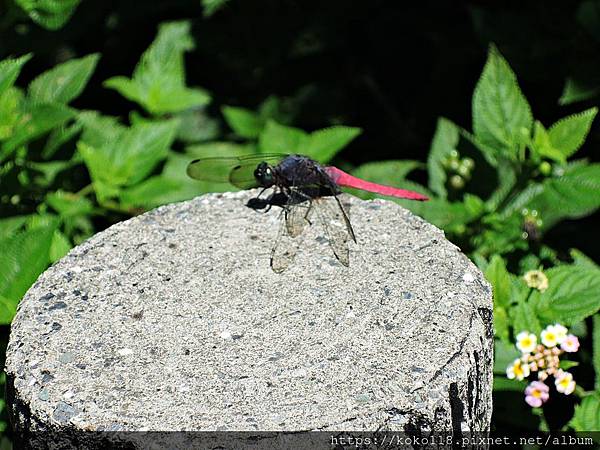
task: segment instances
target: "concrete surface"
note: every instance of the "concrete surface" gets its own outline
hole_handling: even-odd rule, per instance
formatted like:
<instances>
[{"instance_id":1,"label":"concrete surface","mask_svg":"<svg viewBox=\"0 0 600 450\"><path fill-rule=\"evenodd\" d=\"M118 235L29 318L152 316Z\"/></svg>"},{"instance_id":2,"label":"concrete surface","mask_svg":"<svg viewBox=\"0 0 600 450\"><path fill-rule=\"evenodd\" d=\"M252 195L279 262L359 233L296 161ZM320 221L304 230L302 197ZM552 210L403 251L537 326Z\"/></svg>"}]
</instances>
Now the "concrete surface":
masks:
<instances>
[{"instance_id":1,"label":"concrete surface","mask_svg":"<svg viewBox=\"0 0 600 450\"><path fill-rule=\"evenodd\" d=\"M75 249L40 277L21 303L12 328L6 363L12 419L24 445L42 435L69 444L81 430L137 431L204 430L399 430L418 437L433 431L447 431L455 435L488 428L491 414L492 358L492 304L490 287L476 267L436 228L388 200L364 201L347 196L358 244L352 244L349 269L338 264L316 223L301 236L303 246L289 270L278 275L269 268L270 251L278 229L278 209L263 215L243 206L256 190L239 193L213 194L160 208L106 229Z\"/></svg>"}]
</instances>

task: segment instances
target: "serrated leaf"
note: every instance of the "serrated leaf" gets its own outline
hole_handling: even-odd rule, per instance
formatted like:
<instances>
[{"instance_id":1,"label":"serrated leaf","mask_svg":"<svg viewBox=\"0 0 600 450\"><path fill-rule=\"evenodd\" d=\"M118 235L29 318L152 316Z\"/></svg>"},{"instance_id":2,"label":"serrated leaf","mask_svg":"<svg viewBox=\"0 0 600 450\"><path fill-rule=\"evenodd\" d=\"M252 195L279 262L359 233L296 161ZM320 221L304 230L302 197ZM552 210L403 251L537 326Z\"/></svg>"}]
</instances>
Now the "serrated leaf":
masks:
<instances>
[{"instance_id":1,"label":"serrated leaf","mask_svg":"<svg viewBox=\"0 0 600 450\"><path fill-rule=\"evenodd\" d=\"M573 264L583 266L591 269L600 270L600 266L599 266L590 258L582 252L576 249L570 249L569 254L573 260Z\"/></svg>"},{"instance_id":2,"label":"serrated leaf","mask_svg":"<svg viewBox=\"0 0 600 450\"><path fill-rule=\"evenodd\" d=\"M548 132L550 142L554 148L558 149L565 158L572 156L582 145L591 127L593 121L597 113L598 109L595 107L579 113L571 115L564 118L552 125Z\"/></svg>"},{"instance_id":3,"label":"serrated leaf","mask_svg":"<svg viewBox=\"0 0 600 450\"><path fill-rule=\"evenodd\" d=\"M311 158L321 163L326 163L331 159L344 147L363 131L358 128L342 126L335 126L319 130L309 134L300 129L282 125L272 120L268 120L265 126L259 136L259 152L264 153L302 154Z\"/></svg>"},{"instance_id":4,"label":"serrated leaf","mask_svg":"<svg viewBox=\"0 0 600 450\"><path fill-rule=\"evenodd\" d=\"M13 135L18 124L21 114L21 109L24 96L21 90L14 87L12 87L0 94L0 141L8 139Z\"/></svg>"},{"instance_id":5,"label":"serrated leaf","mask_svg":"<svg viewBox=\"0 0 600 450\"><path fill-rule=\"evenodd\" d=\"M117 187L134 185L147 177L157 164L165 158L177 132L178 124L177 120L138 123L130 128L123 128L109 137L99 135L98 131L102 129L104 125L93 120L88 121L92 126L89 130L85 129L82 139L78 144L78 150L82 156L94 182L99 186L107 196L110 190L113 194L118 191Z\"/></svg>"},{"instance_id":6,"label":"serrated leaf","mask_svg":"<svg viewBox=\"0 0 600 450\"><path fill-rule=\"evenodd\" d=\"M333 126L328 128L318 130L311 133L305 145L302 149L303 154L321 163L327 163L341 150L345 147L362 132L361 128L341 126Z\"/></svg>"},{"instance_id":7,"label":"serrated leaf","mask_svg":"<svg viewBox=\"0 0 600 450\"><path fill-rule=\"evenodd\" d=\"M446 171L444 167L444 162L452 152L456 150L456 147L459 141L459 127L449 120L442 117L438 119L435 133L431 145L427 162L430 190L434 192L442 198L446 198L447 192L445 187L446 179Z\"/></svg>"},{"instance_id":8,"label":"serrated leaf","mask_svg":"<svg viewBox=\"0 0 600 450\"><path fill-rule=\"evenodd\" d=\"M189 88L185 86L184 53L194 48L194 43L190 33L190 23L186 21L165 23L161 25L156 39L146 51L135 69L131 79L124 77L114 77L105 81L104 86L117 90L121 95L141 105L149 112L156 115L176 112L204 105L210 102L210 97L207 92L199 88Z\"/></svg>"},{"instance_id":9,"label":"serrated leaf","mask_svg":"<svg viewBox=\"0 0 600 450\"><path fill-rule=\"evenodd\" d=\"M21 71L24 64L31 59L32 55L31 53L25 55L18 58L11 58L0 61L0 96L8 89L13 86Z\"/></svg>"},{"instance_id":10,"label":"serrated leaf","mask_svg":"<svg viewBox=\"0 0 600 450\"><path fill-rule=\"evenodd\" d=\"M268 120L259 137L259 149L261 153L277 153L288 154L301 153L309 138L307 133L300 129L281 125L274 121Z\"/></svg>"},{"instance_id":11,"label":"serrated leaf","mask_svg":"<svg viewBox=\"0 0 600 450\"><path fill-rule=\"evenodd\" d=\"M206 18L210 17L221 8L231 0L202 0L203 10L203 14Z\"/></svg>"},{"instance_id":12,"label":"serrated leaf","mask_svg":"<svg viewBox=\"0 0 600 450\"><path fill-rule=\"evenodd\" d=\"M573 417L569 424L578 432L593 431L600 430L600 393L597 392L592 395L584 397L581 403L575 407L575 412Z\"/></svg>"},{"instance_id":13,"label":"serrated leaf","mask_svg":"<svg viewBox=\"0 0 600 450\"><path fill-rule=\"evenodd\" d=\"M46 267L49 262L49 251L56 225L36 227L30 230L22 232L14 236L6 238L0 240L0 247L2 251L0 255L0 296L6 299L12 304L16 304Z\"/></svg>"},{"instance_id":14,"label":"serrated leaf","mask_svg":"<svg viewBox=\"0 0 600 450\"><path fill-rule=\"evenodd\" d=\"M596 314L593 318L592 340L593 358L593 363L595 378L595 388L600 391L600 314Z\"/></svg>"},{"instance_id":15,"label":"serrated leaf","mask_svg":"<svg viewBox=\"0 0 600 450\"><path fill-rule=\"evenodd\" d=\"M534 126L534 136L531 145L532 150L540 156L562 163L566 163L566 156L559 150L555 147L548 133L539 121L535 121Z\"/></svg>"},{"instance_id":16,"label":"serrated leaf","mask_svg":"<svg viewBox=\"0 0 600 450\"><path fill-rule=\"evenodd\" d=\"M536 191L537 195L533 195L526 205L529 209L537 209L543 221L543 228L548 229L560 220L567 218L579 218L590 214L600 207L600 164L593 164L585 165L575 164L568 167L561 176L547 178L543 183L541 189Z\"/></svg>"},{"instance_id":17,"label":"serrated leaf","mask_svg":"<svg viewBox=\"0 0 600 450\"><path fill-rule=\"evenodd\" d=\"M126 207L141 207L149 209L165 204L173 202L181 201L186 199L186 192L184 184L178 180L160 175L150 178L130 188L121 191L119 198L122 205Z\"/></svg>"},{"instance_id":18,"label":"serrated leaf","mask_svg":"<svg viewBox=\"0 0 600 450\"><path fill-rule=\"evenodd\" d=\"M53 236L52 241L49 252L50 263L54 263L63 257L69 252L72 247L71 243L65 235L60 231L56 230Z\"/></svg>"},{"instance_id":19,"label":"serrated leaf","mask_svg":"<svg viewBox=\"0 0 600 450\"><path fill-rule=\"evenodd\" d=\"M18 5L25 10L31 19L36 23L49 30L57 30L66 24L79 4L81 0L15 0Z\"/></svg>"},{"instance_id":20,"label":"serrated leaf","mask_svg":"<svg viewBox=\"0 0 600 450\"><path fill-rule=\"evenodd\" d=\"M488 281L492 284L493 292L494 306L502 308L506 308L510 305L511 295L511 279L506 267L504 260L498 255L493 255L484 273Z\"/></svg>"},{"instance_id":21,"label":"serrated leaf","mask_svg":"<svg viewBox=\"0 0 600 450\"><path fill-rule=\"evenodd\" d=\"M63 191L58 191L47 194L46 198L46 203L58 213L63 218L68 218L77 216L88 215L92 213L94 209L93 203L87 198L77 194Z\"/></svg>"},{"instance_id":22,"label":"serrated leaf","mask_svg":"<svg viewBox=\"0 0 600 450\"><path fill-rule=\"evenodd\" d=\"M549 281L549 288L539 295L540 301L537 306L538 313L549 322L557 322L567 325L580 321L600 310L600 271L577 265L563 265L549 269L545 272Z\"/></svg>"},{"instance_id":23,"label":"serrated leaf","mask_svg":"<svg viewBox=\"0 0 600 450\"><path fill-rule=\"evenodd\" d=\"M249 139L253 139L258 137L264 125L264 121L254 112L244 108L229 106L223 106L221 109L223 115L230 128L238 135Z\"/></svg>"},{"instance_id":24,"label":"serrated leaf","mask_svg":"<svg viewBox=\"0 0 600 450\"><path fill-rule=\"evenodd\" d=\"M529 301L520 301L517 305L512 307L509 313L512 320L514 333L515 335L523 331L528 331L537 335L543 330L530 296Z\"/></svg>"},{"instance_id":25,"label":"serrated leaf","mask_svg":"<svg viewBox=\"0 0 600 450\"><path fill-rule=\"evenodd\" d=\"M24 106L19 119L14 128L14 131L11 137L3 143L0 155L0 161L4 159L20 146L48 132L55 127L59 126L75 116L75 112L66 106L58 104L37 104L29 102Z\"/></svg>"},{"instance_id":26,"label":"serrated leaf","mask_svg":"<svg viewBox=\"0 0 600 450\"><path fill-rule=\"evenodd\" d=\"M96 53L77 59L73 59L58 65L40 75L31 82L28 89L29 95L33 101L44 103L56 103L67 104L71 101L79 96L85 87L93 72L99 59L100 55Z\"/></svg>"},{"instance_id":27,"label":"serrated leaf","mask_svg":"<svg viewBox=\"0 0 600 450\"><path fill-rule=\"evenodd\" d=\"M476 138L485 145L494 149L497 154L503 154L511 158L515 157L519 146L523 141L523 136L528 135L533 123L532 113L529 104L519 88L516 77L509 65L493 45L489 51L487 61L481 76L474 91L472 108L473 112L473 128Z\"/></svg>"},{"instance_id":28,"label":"serrated leaf","mask_svg":"<svg viewBox=\"0 0 600 450\"><path fill-rule=\"evenodd\" d=\"M78 121L75 121L69 124L64 124L53 129L47 139L44 147L42 151L42 158L47 159L52 158L59 148L77 135L82 129L82 123Z\"/></svg>"},{"instance_id":29,"label":"serrated leaf","mask_svg":"<svg viewBox=\"0 0 600 450\"><path fill-rule=\"evenodd\" d=\"M177 113L173 116L179 120L180 124L177 135L177 139L187 144L202 142L213 140L218 138L220 134L220 127L218 121L207 113L204 108L196 108Z\"/></svg>"},{"instance_id":30,"label":"serrated leaf","mask_svg":"<svg viewBox=\"0 0 600 450\"><path fill-rule=\"evenodd\" d=\"M562 94L558 101L559 105L565 105L590 99L594 97L600 93L600 86L596 83L588 83L572 78L567 78L563 90Z\"/></svg>"},{"instance_id":31,"label":"serrated leaf","mask_svg":"<svg viewBox=\"0 0 600 450\"><path fill-rule=\"evenodd\" d=\"M30 220L31 216L29 215L24 215L20 216L16 216L8 217L0 219L0 239L12 236L20 229Z\"/></svg>"},{"instance_id":32,"label":"serrated leaf","mask_svg":"<svg viewBox=\"0 0 600 450\"><path fill-rule=\"evenodd\" d=\"M59 161L37 162L29 162L27 166L41 173L41 176L34 176L34 181L38 184L45 187L53 183L59 173L77 164L77 161L69 160L67 161Z\"/></svg>"}]
</instances>

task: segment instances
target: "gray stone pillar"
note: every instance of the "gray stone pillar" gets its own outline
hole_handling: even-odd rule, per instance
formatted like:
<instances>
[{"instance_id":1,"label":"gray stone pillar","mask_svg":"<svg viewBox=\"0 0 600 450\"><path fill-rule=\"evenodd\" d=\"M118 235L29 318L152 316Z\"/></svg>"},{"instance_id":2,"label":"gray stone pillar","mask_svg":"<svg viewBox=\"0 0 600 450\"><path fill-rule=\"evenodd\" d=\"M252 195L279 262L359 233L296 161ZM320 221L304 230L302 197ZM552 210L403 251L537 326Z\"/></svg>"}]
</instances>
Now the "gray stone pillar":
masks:
<instances>
[{"instance_id":1,"label":"gray stone pillar","mask_svg":"<svg viewBox=\"0 0 600 450\"><path fill-rule=\"evenodd\" d=\"M51 442L80 449L83 441L92 449L102 434L88 431L259 430L397 430L416 437L444 431L457 438L472 431L486 431L490 425L493 345L491 289L481 273L439 230L391 201L348 199L358 244L352 244L349 269L336 261L317 222L305 230L295 262L281 275L269 269L270 250L278 232L278 207L263 215L244 207L251 192L206 195L187 202L165 206L118 224L92 237L44 273L24 297L12 326L6 366L13 423L22 446L52 448Z\"/></svg>"}]
</instances>

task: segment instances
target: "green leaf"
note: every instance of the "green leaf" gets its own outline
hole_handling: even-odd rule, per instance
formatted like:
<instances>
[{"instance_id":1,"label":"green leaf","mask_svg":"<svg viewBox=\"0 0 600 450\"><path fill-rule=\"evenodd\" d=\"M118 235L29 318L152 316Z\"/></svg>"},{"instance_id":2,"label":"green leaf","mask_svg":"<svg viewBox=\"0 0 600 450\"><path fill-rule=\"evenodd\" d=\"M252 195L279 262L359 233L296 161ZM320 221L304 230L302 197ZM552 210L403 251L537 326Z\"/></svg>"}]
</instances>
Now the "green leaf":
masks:
<instances>
[{"instance_id":1,"label":"green leaf","mask_svg":"<svg viewBox=\"0 0 600 450\"><path fill-rule=\"evenodd\" d=\"M361 128L341 126L332 126L332 127L321 129L311 133L302 151L303 154L321 163L327 163L334 157L355 138L362 132Z\"/></svg>"},{"instance_id":2,"label":"green leaf","mask_svg":"<svg viewBox=\"0 0 600 450\"><path fill-rule=\"evenodd\" d=\"M18 77L24 64L32 58L32 54L30 53L18 58L12 59L11 58L0 61L0 95L4 93L8 89L13 86L14 83Z\"/></svg>"},{"instance_id":3,"label":"green leaf","mask_svg":"<svg viewBox=\"0 0 600 450\"><path fill-rule=\"evenodd\" d=\"M366 163L352 170L351 173L356 177L370 181L388 185L396 185L403 182L407 175L414 170L423 166L422 162L411 160L389 160L387 161L382 161Z\"/></svg>"},{"instance_id":4,"label":"green leaf","mask_svg":"<svg viewBox=\"0 0 600 450\"><path fill-rule=\"evenodd\" d=\"M509 379L504 376L494 376L493 381L493 391L505 391L524 392L527 386L527 382L524 380Z\"/></svg>"},{"instance_id":5,"label":"green leaf","mask_svg":"<svg viewBox=\"0 0 600 450\"><path fill-rule=\"evenodd\" d=\"M580 404L575 407L575 412L573 417L569 423L576 431L580 432L600 430L600 393L597 392L592 395L585 397Z\"/></svg>"},{"instance_id":6,"label":"green leaf","mask_svg":"<svg viewBox=\"0 0 600 450\"><path fill-rule=\"evenodd\" d=\"M566 168L561 176L547 178L542 185L542 189L536 189L535 193L525 205L530 209L536 209L543 220L543 228L548 229L560 220L567 218L580 218L590 214L600 207L600 163L595 164L572 164Z\"/></svg>"},{"instance_id":7,"label":"green leaf","mask_svg":"<svg viewBox=\"0 0 600 450\"><path fill-rule=\"evenodd\" d=\"M166 157L170 146L173 141L178 128L177 120L139 123L128 129L123 127L108 136L103 136L98 132L107 126L104 118L97 122L91 116L86 119L92 128L86 128L81 140L78 144L78 150L81 154L95 184L108 195L108 191L118 192L113 189L120 186L131 186L141 181L149 175L158 163Z\"/></svg>"},{"instance_id":8,"label":"green leaf","mask_svg":"<svg viewBox=\"0 0 600 450\"><path fill-rule=\"evenodd\" d=\"M16 312L18 301L10 300L0 295L0 324L5 325L10 324Z\"/></svg>"},{"instance_id":9,"label":"green leaf","mask_svg":"<svg viewBox=\"0 0 600 450\"><path fill-rule=\"evenodd\" d=\"M438 119L436 130L432 141L427 163L429 179L429 188L435 193L442 198L446 198L447 194L445 186L447 176L444 166L444 162L455 149L459 141L459 127L449 120L442 117Z\"/></svg>"},{"instance_id":10,"label":"green leaf","mask_svg":"<svg viewBox=\"0 0 600 450\"><path fill-rule=\"evenodd\" d=\"M274 121L268 120L265 127L260 134L259 139L259 149L261 153L275 153L288 154L301 153L309 138L307 133L300 129L281 125Z\"/></svg>"},{"instance_id":11,"label":"green leaf","mask_svg":"<svg viewBox=\"0 0 600 450\"><path fill-rule=\"evenodd\" d=\"M561 163L566 163L566 156L559 150L555 147L548 133L539 121L535 121L534 126L534 135L533 140L531 143L532 150L536 152L539 156L548 158Z\"/></svg>"},{"instance_id":12,"label":"green leaf","mask_svg":"<svg viewBox=\"0 0 600 450\"><path fill-rule=\"evenodd\" d=\"M600 266L599 266L590 258L582 252L576 249L570 249L569 253L575 265L579 265L584 266L591 269L600 270Z\"/></svg>"},{"instance_id":13,"label":"green leaf","mask_svg":"<svg viewBox=\"0 0 600 450\"><path fill-rule=\"evenodd\" d=\"M538 335L543 330L530 297L529 301L520 301L516 306L512 307L509 313L512 319L514 332L515 335L523 331L528 331Z\"/></svg>"},{"instance_id":14,"label":"green leaf","mask_svg":"<svg viewBox=\"0 0 600 450\"><path fill-rule=\"evenodd\" d=\"M63 218L67 218L92 214L94 209L92 202L87 198L77 194L63 191L58 191L47 194L46 198L46 203L57 212Z\"/></svg>"},{"instance_id":15,"label":"green leaf","mask_svg":"<svg viewBox=\"0 0 600 450\"><path fill-rule=\"evenodd\" d=\"M173 116L179 120L180 124L177 135L177 139L187 144L208 141L217 139L221 134L218 121L207 113L204 108L196 108L179 112Z\"/></svg>"},{"instance_id":16,"label":"green leaf","mask_svg":"<svg viewBox=\"0 0 600 450\"><path fill-rule=\"evenodd\" d=\"M230 128L238 135L245 138L253 139L258 137L264 125L264 121L254 112L244 108L228 106L223 106L221 109L223 115Z\"/></svg>"},{"instance_id":17,"label":"green leaf","mask_svg":"<svg viewBox=\"0 0 600 450\"><path fill-rule=\"evenodd\" d=\"M123 190L119 196L121 204L126 207L141 207L149 209L165 204L179 201L187 199L185 187L181 181L161 175L150 178L130 188Z\"/></svg>"},{"instance_id":18,"label":"green leaf","mask_svg":"<svg viewBox=\"0 0 600 450\"><path fill-rule=\"evenodd\" d=\"M57 30L66 24L79 4L81 0L14 0L29 16L34 22L49 30Z\"/></svg>"},{"instance_id":19,"label":"green leaf","mask_svg":"<svg viewBox=\"0 0 600 450\"><path fill-rule=\"evenodd\" d=\"M30 215L25 215L21 216L16 216L4 218L0 219L0 239L12 236L14 234L26 224L31 217Z\"/></svg>"},{"instance_id":20,"label":"green leaf","mask_svg":"<svg viewBox=\"0 0 600 450\"><path fill-rule=\"evenodd\" d=\"M54 182L59 173L79 163L75 160L69 160L67 161L60 161L36 162L31 162L27 163L27 166L36 171L40 172L43 176L35 176L34 181L38 184L45 187L48 186Z\"/></svg>"},{"instance_id":21,"label":"green leaf","mask_svg":"<svg viewBox=\"0 0 600 450\"><path fill-rule=\"evenodd\" d=\"M69 124L64 124L53 129L50 134L42 151L42 158L47 159L52 158L59 148L77 135L82 129L82 122L76 121Z\"/></svg>"},{"instance_id":22,"label":"green leaf","mask_svg":"<svg viewBox=\"0 0 600 450\"><path fill-rule=\"evenodd\" d=\"M507 308L510 304L511 298L511 279L506 267L504 260L498 255L493 255L484 273L488 281L492 284L493 290L494 306L497 306L501 308Z\"/></svg>"},{"instance_id":23,"label":"green leaf","mask_svg":"<svg viewBox=\"0 0 600 450\"><path fill-rule=\"evenodd\" d=\"M0 95L0 140L5 140L11 137L14 133L20 119L21 113L21 109L24 96L21 90L12 86Z\"/></svg>"},{"instance_id":24,"label":"green leaf","mask_svg":"<svg viewBox=\"0 0 600 450\"><path fill-rule=\"evenodd\" d=\"M559 363L559 365L560 369L565 370L565 371L571 368L579 366L579 362L575 361L567 360L561 360Z\"/></svg>"},{"instance_id":25,"label":"green leaf","mask_svg":"<svg viewBox=\"0 0 600 450\"><path fill-rule=\"evenodd\" d=\"M593 363L595 378L595 388L600 391L600 315L596 314L593 318L592 342L593 354Z\"/></svg>"},{"instance_id":26,"label":"green leaf","mask_svg":"<svg viewBox=\"0 0 600 450\"><path fill-rule=\"evenodd\" d=\"M567 325L580 321L600 310L600 271L580 265L562 265L545 271L549 281L549 288L540 295L540 301L537 308L540 315L549 322L557 322Z\"/></svg>"},{"instance_id":27,"label":"green leaf","mask_svg":"<svg viewBox=\"0 0 600 450\"><path fill-rule=\"evenodd\" d=\"M85 57L77 59L73 59L58 65L51 69L43 73L31 82L28 89L30 97L35 101L43 103L56 103L67 104L80 95L90 78L97 64L100 54L92 54Z\"/></svg>"},{"instance_id":28,"label":"green leaf","mask_svg":"<svg viewBox=\"0 0 600 450\"><path fill-rule=\"evenodd\" d=\"M473 112L473 128L476 138L485 145L494 149L497 154L504 154L512 159L516 157L518 146L523 143L523 135L529 135L533 122L530 106L519 88L516 77L511 68L495 47L491 46L488 54L488 58L482 74L474 91L472 108Z\"/></svg>"},{"instance_id":29,"label":"green leaf","mask_svg":"<svg viewBox=\"0 0 600 450\"><path fill-rule=\"evenodd\" d=\"M571 115L564 118L553 124L548 133L549 139L553 147L559 150L565 158L572 156L582 145L591 127L593 121L597 113L598 109L595 107L579 113Z\"/></svg>"},{"instance_id":30,"label":"green leaf","mask_svg":"<svg viewBox=\"0 0 600 450\"><path fill-rule=\"evenodd\" d=\"M52 241L50 248L49 253L50 262L54 263L66 255L72 247L71 243L65 235L60 231L56 230L53 236Z\"/></svg>"},{"instance_id":31,"label":"green leaf","mask_svg":"<svg viewBox=\"0 0 600 450\"><path fill-rule=\"evenodd\" d=\"M24 107L21 117L15 127L13 135L3 143L0 153L0 161L4 159L20 146L48 132L53 128L62 124L74 116L74 111L67 107L59 104L37 104L28 102Z\"/></svg>"},{"instance_id":32,"label":"green leaf","mask_svg":"<svg viewBox=\"0 0 600 450\"><path fill-rule=\"evenodd\" d=\"M586 83L582 81L571 78L567 78L563 90L562 94L558 102L561 105L565 105L590 99L594 97L600 93L600 86L596 83Z\"/></svg>"},{"instance_id":33,"label":"green leaf","mask_svg":"<svg viewBox=\"0 0 600 450\"><path fill-rule=\"evenodd\" d=\"M1 251L0 256L0 296L7 300L10 304L15 306L31 285L48 265L49 261L49 252L56 225L42 226L20 233L15 236L1 239L0 244Z\"/></svg>"},{"instance_id":34,"label":"green leaf","mask_svg":"<svg viewBox=\"0 0 600 450\"><path fill-rule=\"evenodd\" d=\"M132 78L120 77L114 77L105 81L104 86L117 90L121 95L141 105L149 112L156 115L176 112L208 104L211 96L205 91L198 88L189 88L185 86L184 53L194 48L194 43L190 33L190 23L186 21L161 24L158 36L144 54L136 67Z\"/></svg>"},{"instance_id":35,"label":"green leaf","mask_svg":"<svg viewBox=\"0 0 600 450\"><path fill-rule=\"evenodd\" d=\"M212 16L216 12L229 2L231 0L202 0L203 10L203 15L207 18Z\"/></svg>"},{"instance_id":36,"label":"green leaf","mask_svg":"<svg viewBox=\"0 0 600 450\"><path fill-rule=\"evenodd\" d=\"M259 149L261 153L303 154L321 163L326 163L331 159L344 147L352 140L361 133L361 129L352 127L340 126L336 126L318 130L309 134L300 129L279 124L269 119L259 136Z\"/></svg>"},{"instance_id":37,"label":"green leaf","mask_svg":"<svg viewBox=\"0 0 600 450\"><path fill-rule=\"evenodd\" d=\"M506 369L515 359L520 357L522 355L513 344L502 341L496 340L494 342L494 366L493 370L494 374L506 374Z\"/></svg>"}]
</instances>

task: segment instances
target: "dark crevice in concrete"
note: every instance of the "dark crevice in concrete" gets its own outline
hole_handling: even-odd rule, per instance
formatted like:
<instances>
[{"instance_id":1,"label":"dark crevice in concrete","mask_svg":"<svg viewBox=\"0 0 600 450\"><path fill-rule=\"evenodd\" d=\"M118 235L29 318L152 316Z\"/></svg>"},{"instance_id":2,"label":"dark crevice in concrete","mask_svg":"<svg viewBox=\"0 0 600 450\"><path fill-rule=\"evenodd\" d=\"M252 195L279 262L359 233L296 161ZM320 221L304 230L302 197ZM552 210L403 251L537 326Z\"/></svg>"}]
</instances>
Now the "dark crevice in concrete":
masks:
<instances>
[{"instance_id":1,"label":"dark crevice in concrete","mask_svg":"<svg viewBox=\"0 0 600 450\"><path fill-rule=\"evenodd\" d=\"M469 324L467 328L467 332L464 337L460 342L457 351L453 353L450 357L433 375L429 382L430 383L434 382L444 371L446 367L462 354L464 346L465 345L472 327L474 317L476 313L474 312L470 315Z\"/></svg>"},{"instance_id":2,"label":"dark crevice in concrete","mask_svg":"<svg viewBox=\"0 0 600 450\"><path fill-rule=\"evenodd\" d=\"M456 439L462 437L462 430L461 423L465 420L464 411L464 404L459 395L458 387L457 383L451 383L449 390L449 398L451 411L451 415L453 435Z\"/></svg>"},{"instance_id":3,"label":"dark crevice in concrete","mask_svg":"<svg viewBox=\"0 0 600 450\"><path fill-rule=\"evenodd\" d=\"M481 318L485 328L486 336L489 339L493 339L494 334L493 327L493 313L491 309L482 307L478 307L477 310Z\"/></svg>"}]
</instances>

